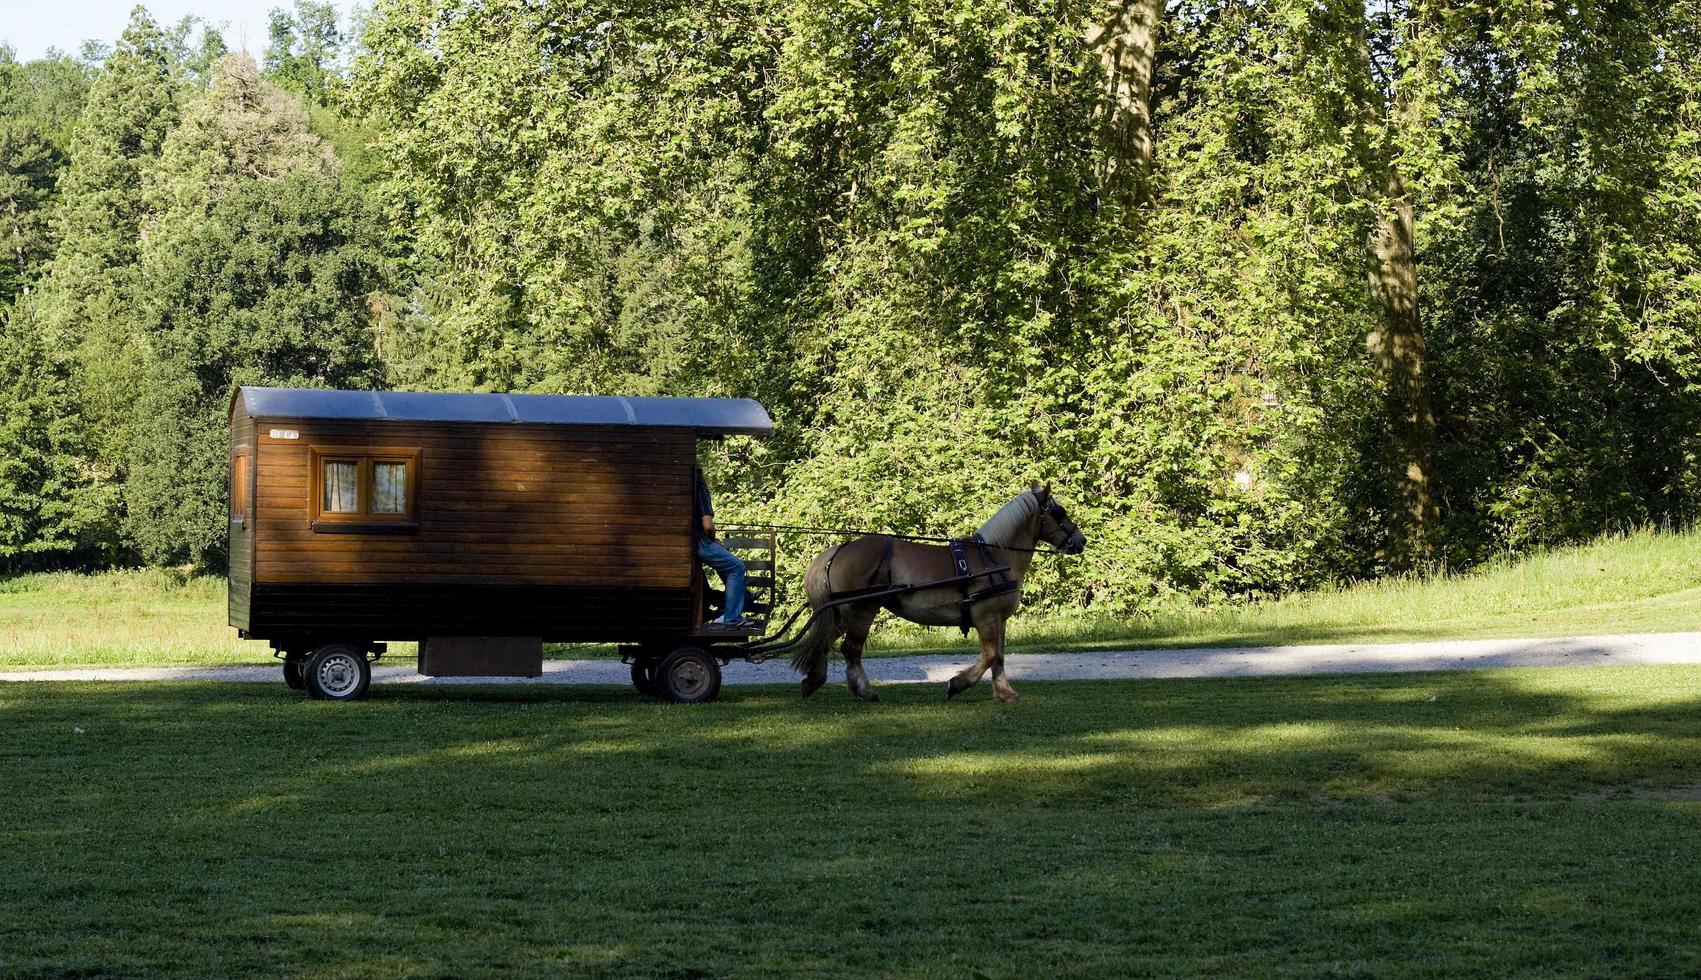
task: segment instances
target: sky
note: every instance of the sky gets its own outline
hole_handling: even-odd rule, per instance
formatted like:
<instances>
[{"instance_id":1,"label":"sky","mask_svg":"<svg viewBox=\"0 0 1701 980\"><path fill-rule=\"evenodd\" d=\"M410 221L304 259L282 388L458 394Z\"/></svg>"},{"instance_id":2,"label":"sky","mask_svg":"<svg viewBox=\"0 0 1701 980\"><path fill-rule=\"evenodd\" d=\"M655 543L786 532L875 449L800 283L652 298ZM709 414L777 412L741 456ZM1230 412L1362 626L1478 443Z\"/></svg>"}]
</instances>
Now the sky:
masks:
<instances>
[{"instance_id":1,"label":"sky","mask_svg":"<svg viewBox=\"0 0 1701 980\"><path fill-rule=\"evenodd\" d=\"M123 29L137 0L3 0L0 4L0 39L14 48L18 58L25 61L43 56L51 46L75 55L85 39L92 38L111 44ZM218 26L231 49L245 49L258 58L266 43L268 11L275 6L293 7L293 0L148 0L145 4L158 22L168 25L192 14ZM350 0L331 0L345 19L355 4Z\"/></svg>"}]
</instances>

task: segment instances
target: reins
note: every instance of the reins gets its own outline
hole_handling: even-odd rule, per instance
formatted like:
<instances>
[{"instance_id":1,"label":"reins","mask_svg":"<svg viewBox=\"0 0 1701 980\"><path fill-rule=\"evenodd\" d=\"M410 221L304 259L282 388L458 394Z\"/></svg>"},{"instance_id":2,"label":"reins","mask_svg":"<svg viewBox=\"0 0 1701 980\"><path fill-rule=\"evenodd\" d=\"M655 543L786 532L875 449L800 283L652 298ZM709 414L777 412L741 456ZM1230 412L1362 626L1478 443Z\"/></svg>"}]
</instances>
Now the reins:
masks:
<instances>
[{"instance_id":1,"label":"reins","mask_svg":"<svg viewBox=\"0 0 1701 980\"><path fill-rule=\"evenodd\" d=\"M973 535L955 538L858 529L738 522L728 525L729 530L746 530L839 537L850 536L880 536L908 541L949 544L955 541L972 540ZM1049 553L1062 553L1051 547L1024 547L993 544L989 542L988 547L1012 551L1040 554Z\"/></svg>"}]
</instances>

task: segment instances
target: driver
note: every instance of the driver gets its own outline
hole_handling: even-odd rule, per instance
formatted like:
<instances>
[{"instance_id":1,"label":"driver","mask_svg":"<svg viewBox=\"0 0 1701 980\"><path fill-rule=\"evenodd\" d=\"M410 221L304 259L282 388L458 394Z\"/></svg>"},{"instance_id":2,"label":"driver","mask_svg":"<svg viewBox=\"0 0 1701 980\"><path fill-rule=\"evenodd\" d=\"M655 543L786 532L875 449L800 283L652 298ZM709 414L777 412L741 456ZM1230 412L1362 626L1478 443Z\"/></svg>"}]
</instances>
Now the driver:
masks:
<instances>
[{"instance_id":1,"label":"driver","mask_svg":"<svg viewBox=\"0 0 1701 980\"><path fill-rule=\"evenodd\" d=\"M746 565L717 540L711 495L702 466L696 466L695 474L694 527L696 531L696 552L698 559L715 570L722 580L725 596L723 615L703 625L710 628L742 628L752 624L742 616L746 598Z\"/></svg>"}]
</instances>

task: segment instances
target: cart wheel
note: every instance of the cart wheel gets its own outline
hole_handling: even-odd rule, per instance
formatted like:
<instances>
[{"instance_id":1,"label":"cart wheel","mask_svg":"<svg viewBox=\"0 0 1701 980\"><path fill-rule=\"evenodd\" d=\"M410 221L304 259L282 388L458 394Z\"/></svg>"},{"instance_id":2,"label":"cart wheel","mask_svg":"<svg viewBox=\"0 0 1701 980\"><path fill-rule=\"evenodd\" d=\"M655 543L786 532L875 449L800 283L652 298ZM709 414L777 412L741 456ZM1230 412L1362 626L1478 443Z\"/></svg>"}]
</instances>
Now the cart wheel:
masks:
<instances>
[{"instance_id":1,"label":"cart wheel","mask_svg":"<svg viewBox=\"0 0 1701 980\"><path fill-rule=\"evenodd\" d=\"M289 654L284 658L282 671L285 684L288 689L297 691L305 689L304 657L297 654Z\"/></svg>"},{"instance_id":2,"label":"cart wheel","mask_svg":"<svg viewBox=\"0 0 1701 980\"><path fill-rule=\"evenodd\" d=\"M662 696L675 703L702 703L714 700L718 695L721 684L721 672L718 662L703 649L696 647L683 647L675 650L662 660L655 673L655 682Z\"/></svg>"},{"instance_id":3,"label":"cart wheel","mask_svg":"<svg viewBox=\"0 0 1701 980\"><path fill-rule=\"evenodd\" d=\"M657 660L652 659L635 659L631 666L631 679L634 687L641 695L652 696L660 693L656 680Z\"/></svg>"},{"instance_id":4,"label":"cart wheel","mask_svg":"<svg viewBox=\"0 0 1701 980\"><path fill-rule=\"evenodd\" d=\"M344 643L333 643L320 647L305 661L304 674L306 689L313 698L322 700L343 701L356 700L365 697L371 681L370 665L363 654L352 645Z\"/></svg>"}]
</instances>

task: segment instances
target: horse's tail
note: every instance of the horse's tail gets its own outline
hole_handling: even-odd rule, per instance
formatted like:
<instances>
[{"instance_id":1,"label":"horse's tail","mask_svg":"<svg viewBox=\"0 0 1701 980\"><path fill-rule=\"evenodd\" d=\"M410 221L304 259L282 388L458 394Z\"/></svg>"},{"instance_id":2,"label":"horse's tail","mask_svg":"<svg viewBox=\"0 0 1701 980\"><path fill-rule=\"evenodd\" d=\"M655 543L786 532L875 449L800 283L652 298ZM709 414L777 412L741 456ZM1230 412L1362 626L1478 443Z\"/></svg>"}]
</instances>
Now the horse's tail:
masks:
<instances>
[{"instance_id":1,"label":"horse's tail","mask_svg":"<svg viewBox=\"0 0 1701 980\"><path fill-rule=\"evenodd\" d=\"M791 657L792 668L808 677L825 663L837 634L838 607L828 606L817 610L812 614L804 636L800 640Z\"/></svg>"},{"instance_id":2,"label":"horse's tail","mask_svg":"<svg viewBox=\"0 0 1701 980\"><path fill-rule=\"evenodd\" d=\"M832 598L831 575L832 563L843 545L827 549L815 557L805 575L805 593L813 611L805 631L791 657L792 668L808 677L813 670L823 666L839 633L840 608L829 604Z\"/></svg>"}]
</instances>

